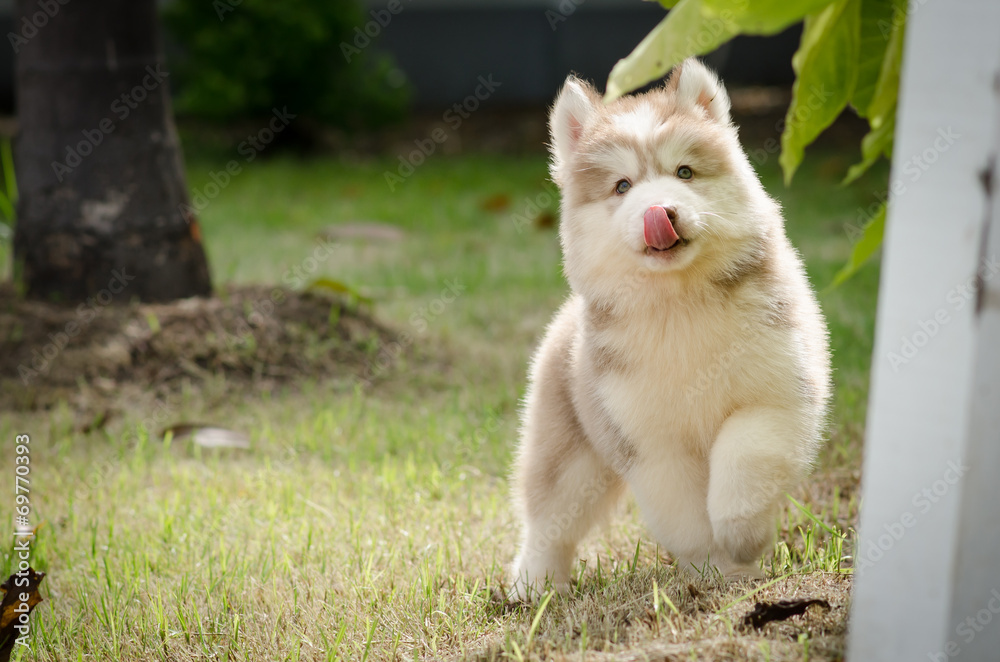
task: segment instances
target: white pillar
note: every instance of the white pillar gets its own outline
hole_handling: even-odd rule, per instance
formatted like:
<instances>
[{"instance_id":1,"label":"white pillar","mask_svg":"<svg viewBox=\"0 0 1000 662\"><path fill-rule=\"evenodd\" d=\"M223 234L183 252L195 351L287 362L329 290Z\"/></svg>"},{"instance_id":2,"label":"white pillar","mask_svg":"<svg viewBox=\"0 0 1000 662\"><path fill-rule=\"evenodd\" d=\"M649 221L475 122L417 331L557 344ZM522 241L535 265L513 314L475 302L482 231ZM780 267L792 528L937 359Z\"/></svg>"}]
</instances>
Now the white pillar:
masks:
<instances>
[{"instance_id":1,"label":"white pillar","mask_svg":"<svg viewBox=\"0 0 1000 662\"><path fill-rule=\"evenodd\" d=\"M1000 367L1000 274L983 271L983 296L974 296L983 258L1000 258L1000 219L983 177L1000 149L998 90L1000 79L1000 3L995 0L910 1L892 175L892 194L886 230L863 474L860 540L855 559L856 575L850 626L849 659L861 661L1000 660L1000 612L969 641L957 629L965 618L989 607L990 590L1000 590ZM1000 195L999 171L992 178L993 196Z\"/></svg>"},{"instance_id":2,"label":"white pillar","mask_svg":"<svg viewBox=\"0 0 1000 662\"><path fill-rule=\"evenodd\" d=\"M946 633L945 653L958 660L1000 660L1000 187L1000 160L995 159L991 175L992 205L986 212L988 224L984 244L984 258L989 265L981 271L981 290L977 303L974 379L970 396L970 416L966 447L966 460L969 470L962 486L957 532L957 554L951 600L950 627ZM1000 112L995 111L993 155L1000 155ZM1000 107L1000 74L993 89L997 107Z\"/></svg>"}]
</instances>

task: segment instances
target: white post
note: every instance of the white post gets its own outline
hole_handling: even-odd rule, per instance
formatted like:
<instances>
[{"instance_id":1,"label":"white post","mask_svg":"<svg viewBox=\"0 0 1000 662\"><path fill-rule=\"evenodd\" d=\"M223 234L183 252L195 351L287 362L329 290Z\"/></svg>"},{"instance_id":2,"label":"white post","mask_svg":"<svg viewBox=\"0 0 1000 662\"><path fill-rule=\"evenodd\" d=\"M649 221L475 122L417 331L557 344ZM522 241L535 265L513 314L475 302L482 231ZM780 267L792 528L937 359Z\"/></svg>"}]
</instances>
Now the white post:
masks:
<instances>
[{"instance_id":1,"label":"white post","mask_svg":"<svg viewBox=\"0 0 1000 662\"><path fill-rule=\"evenodd\" d=\"M1000 209L992 198L1000 186L1000 171L992 176L992 194L984 176L1000 149L998 89L1000 77L1000 3L995 0L910 1L884 253L864 462L860 540L855 556L856 576L850 625L849 659L860 661L1000 660L1000 599L990 606L991 590L1000 588L1000 296L1000 276L989 269L1000 256ZM985 608L995 622L980 627L971 640L958 627Z\"/></svg>"},{"instance_id":2,"label":"white post","mask_svg":"<svg viewBox=\"0 0 1000 662\"><path fill-rule=\"evenodd\" d=\"M949 657L965 660L1000 660L1000 276L1000 180L1000 112L994 110L993 166L983 183L992 199L991 207L984 212L987 224L984 246L985 269L980 270L980 285L977 304L975 363L966 451L967 475L963 483L957 531L957 548L949 623L943 652ZM1000 72L993 87L997 107L1000 107Z\"/></svg>"}]
</instances>

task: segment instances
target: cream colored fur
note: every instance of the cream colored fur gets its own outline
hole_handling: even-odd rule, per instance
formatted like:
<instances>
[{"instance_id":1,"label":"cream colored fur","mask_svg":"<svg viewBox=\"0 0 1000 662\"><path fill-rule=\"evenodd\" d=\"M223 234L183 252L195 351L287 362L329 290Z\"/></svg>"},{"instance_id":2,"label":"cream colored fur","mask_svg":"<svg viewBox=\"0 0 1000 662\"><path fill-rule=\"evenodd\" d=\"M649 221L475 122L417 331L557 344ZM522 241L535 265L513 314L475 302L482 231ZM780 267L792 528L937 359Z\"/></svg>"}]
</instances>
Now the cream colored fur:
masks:
<instances>
[{"instance_id":1,"label":"cream colored fur","mask_svg":"<svg viewBox=\"0 0 1000 662\"><path fill-rule=\"evenodd\" d=\"M548 581L562 588L568 584L578 542L592 526L606 518L628 485L655 539L685 566L709 561L729 576L760 575L759 560L772 543L784 494L809 471L820 443L829 395L829 360L826 326L797 254L786 238L780 209L762 188L730 122L728 96L714 74L694 59L677 68L664 88L604 106L594 88L572 77L567 80L551 112L552 175L562 192L561 236L565 271L573 292L553 320L533 360L515 474L515 492L523 523L522 544L511 574L516 596L527 597ZM680 244L661 254L645 248L642 216L652 204L675 208ZM678 177L679 166L689 166L695 174L689 180ZM623 195L614 189L623 178L632 185Z\"/></svg>"}]
</instances>

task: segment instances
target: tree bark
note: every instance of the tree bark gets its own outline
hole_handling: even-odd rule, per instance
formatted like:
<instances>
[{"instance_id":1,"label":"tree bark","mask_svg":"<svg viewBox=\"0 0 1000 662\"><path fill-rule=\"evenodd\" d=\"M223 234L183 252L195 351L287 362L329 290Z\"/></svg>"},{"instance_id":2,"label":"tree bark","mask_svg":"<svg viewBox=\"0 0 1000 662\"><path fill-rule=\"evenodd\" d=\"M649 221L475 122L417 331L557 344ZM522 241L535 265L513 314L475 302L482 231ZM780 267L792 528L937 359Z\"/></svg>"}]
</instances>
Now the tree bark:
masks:
<instances>
[{"instance_id":1,"label":"tree bark","mask_svg":"<svg viewBox=\"0 0 1000 662\"><path fill-rule=\"evenodd\" d=\"M165 68L155 0L45 0L18 0L13 46L17 52L16 78L20 132L15 144L15 160L20 192L14 243L16 273L28 297L81 302L107 289L118 303L131 300L162 301L211 293L211 281L197 223L190 206L184 177L181 151L173 122L169 94L169 73Z\"/></svg>"}]
</instances>

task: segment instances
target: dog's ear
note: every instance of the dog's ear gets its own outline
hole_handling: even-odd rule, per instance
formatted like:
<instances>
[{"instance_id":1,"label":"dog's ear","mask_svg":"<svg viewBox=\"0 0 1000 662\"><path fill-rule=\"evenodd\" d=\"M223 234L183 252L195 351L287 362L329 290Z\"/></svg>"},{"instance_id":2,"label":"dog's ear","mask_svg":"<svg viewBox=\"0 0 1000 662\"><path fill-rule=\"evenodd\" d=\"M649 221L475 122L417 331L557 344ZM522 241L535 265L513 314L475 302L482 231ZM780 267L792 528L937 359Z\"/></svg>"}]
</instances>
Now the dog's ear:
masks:
<instances>
[{"instance_id":1,"label":"dog's ear","mask_svg":"<svg viewBox=\"0 0 1000 662\"><path fill-rule=\"evenodd\" d=\"M557 172L562 164L567 162L576 151L585 126L596 113L600 97L594 88L588 83L571 75L567 79L557 97L550 115L551 151L553 158L553 173Z\"/></svg>"},{"instance_id":2,"label":"dog's ear","mask_svg":"<svg viewBox=\"0 0 1000 662\"><path fill-rule=\"evenodd\" d=\"M716 75L697 59L689 57L674 69L667 84L667 89L673 91L680 105L691 107L699 107L705 111L709 118L724 124L730 124L730 100L726 91Z\"/></svg>"}]
</instances>

